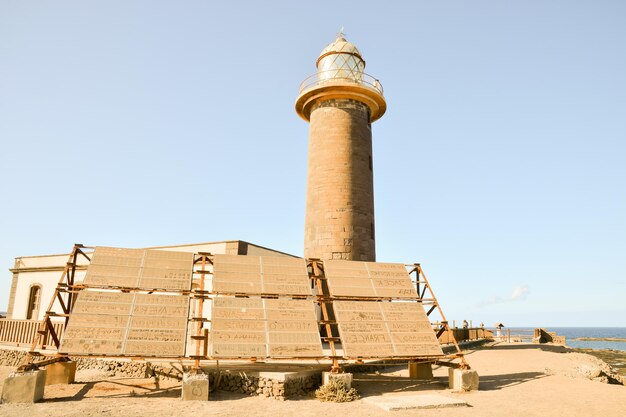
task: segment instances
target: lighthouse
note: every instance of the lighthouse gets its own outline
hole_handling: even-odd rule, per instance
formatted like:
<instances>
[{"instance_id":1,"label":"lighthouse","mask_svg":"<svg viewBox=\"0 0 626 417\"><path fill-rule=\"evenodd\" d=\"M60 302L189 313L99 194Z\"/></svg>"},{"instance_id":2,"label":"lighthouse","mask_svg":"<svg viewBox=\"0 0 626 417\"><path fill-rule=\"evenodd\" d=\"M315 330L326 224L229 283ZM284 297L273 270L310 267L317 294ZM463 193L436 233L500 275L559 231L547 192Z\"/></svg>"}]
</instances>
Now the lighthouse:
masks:
<instances>
[{"instance_id":1,"label":"lighthouse","mask_svg":"<svg viewBox=\"0 0 626 417\"><path fill-rule=\"evenodd\" d=\"M323 49L316 62L317 72L302 82L295 106L297 114L309 123L308 168L305 223L304 256L310 258L376 261L374 205L372 141L371 125L385 113L386 107L382 86L376 78L365 73L365 61L356 46L346 40L341 31L335 40Z\"/></svg>"}]
</instances>

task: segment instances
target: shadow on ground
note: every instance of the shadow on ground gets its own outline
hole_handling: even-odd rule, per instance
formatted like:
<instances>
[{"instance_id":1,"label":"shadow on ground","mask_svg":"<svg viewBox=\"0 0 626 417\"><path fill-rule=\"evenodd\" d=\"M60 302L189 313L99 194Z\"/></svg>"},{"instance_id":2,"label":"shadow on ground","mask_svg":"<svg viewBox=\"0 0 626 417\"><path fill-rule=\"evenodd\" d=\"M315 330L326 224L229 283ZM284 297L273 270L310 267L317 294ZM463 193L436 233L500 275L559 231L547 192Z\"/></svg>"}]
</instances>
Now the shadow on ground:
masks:
<instances>
[{"instance_id":1,"label":"shadow on ground","mask_svg":"<svg viewBox=\"0 0 626 417\"><path fill-rule=\"evenodd\" d=\"M565 353L573 351L569 348L564 346L557 345L541 344L496 344L489 347L483 348L486 350L490 349L495 350L520 350L539 349L543 351L558 353Z\"/></svg>"},{"instance_id":2,"label":"shadow on ground","mask_svg":"<svg viewBox=\"0 0 626 417\"><path fill-rule=\"evenodd\" d=\"M57 386L57 390L53 391L52 395L48 397L48 392L52 391L52 386L46 389L46 402L73 401L78 401L87 398L169 398L180 397L181 393L180 383L169 384L162 388L160 382L153 380L143 380L119 378L121 379L110 379L98 381L80 382L68 385Z\"/></svg>"},{"instance_id":3,"label":"shadow on ground","mask_svg":"<svg viewBox=\"0 0 626 417\"><path fill-rule=\"evenodd\" d=\"M480 375L480 381L479 390L486 391L498 390L521 384L530 381L546 377L549 375L539 372L523 372L521 373L504 374L494 375Z\"/></svg>"},{"instance_id":4,"label":"shadow on ground","mask_svg":"<svg viewBox=\"0 0 626 417\"><path fill-rule=\"evenodd\" d=\"M390 393L407 392L433 391L446 390L448 383L446 377L435 377L432 381L410 379L404 376L400 376L376 374L354 374L352 386L357 389L360 395L364 397L381 395Z\"/></svg>"}]
</instances>

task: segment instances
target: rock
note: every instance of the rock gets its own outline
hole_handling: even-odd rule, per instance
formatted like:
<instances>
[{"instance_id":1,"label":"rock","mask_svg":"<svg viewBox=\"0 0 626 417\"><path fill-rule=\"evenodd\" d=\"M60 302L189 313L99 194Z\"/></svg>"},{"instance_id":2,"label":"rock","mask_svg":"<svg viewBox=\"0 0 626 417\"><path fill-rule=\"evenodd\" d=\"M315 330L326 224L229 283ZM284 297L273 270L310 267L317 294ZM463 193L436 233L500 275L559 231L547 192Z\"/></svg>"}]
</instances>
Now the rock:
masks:
<instances>
[{"instance_id":1,"label":"rock","mask_svg":"<svg viewBox=\"0 0 626 417\"><path fill-rule=\"evenodd\" d=\"M600 377L602 374L602 370L597 366L590 364L582 364L577 367L577 371L586 378L590 379L594 379Z\"/></svg>"},{"instance_id":2,"label":"rock","mask_svg":"<svg viewBox=\"0 0 626 417\"><path fill-rule=\"evenodd\" d=\"M601 376L593 378L593 381L601 382L607 384L609 383L609 378L606 376Z\"/></svg>"}]
</instances>

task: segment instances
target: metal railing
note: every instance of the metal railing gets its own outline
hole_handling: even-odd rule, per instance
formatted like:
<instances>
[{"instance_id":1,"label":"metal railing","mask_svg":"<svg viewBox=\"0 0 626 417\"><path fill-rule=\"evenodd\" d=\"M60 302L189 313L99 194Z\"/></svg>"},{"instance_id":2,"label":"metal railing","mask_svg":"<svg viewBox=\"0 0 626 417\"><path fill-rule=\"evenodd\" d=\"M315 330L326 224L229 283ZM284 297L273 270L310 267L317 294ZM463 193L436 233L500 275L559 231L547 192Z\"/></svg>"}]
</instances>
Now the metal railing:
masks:
<instances>
[{"instance_id":1,"label":"metal railing","mask_svg":"<svg viewBox=\"0 0 626 417\"><path fill-rule=\"evenodd\" d=\"M375 90L383 96L383 88L379 80L369 74L363 73L353 76L351 71L342 69L333 69L335 70L321 71L316 73L306 78L301 84L299 90L299 94L306 90L325 85L331 85L338 82L343 83L351 83L361 85Z\"/></svg>"},{"instance_id":2,"label":"metal railing","mask_svg":"<svg viewBox=\"0 0 626 417\"><path fill-rule=\"evenodd\" d=\"M17 346L26 345L30 345L36 337L41 321L35 320L5 319L0 319L0 344L17 345ZM53 323L56 333L60 335L63 333L64 324L62 321L57 323ZM53 345L52 337L48 334L48 340L46 340L46 345Z\"/></svg>"},{"instance_id":3,"label":"metal railing","mask_svg":"<svg viewBox=\"0 0 626 417\"><path fill-rule=\"evenodd\" d=\"M522 342L529 343L533 341L534 335L534 330L528 330L512 329L506 329L506 336L505 341L510 342L508 343L515 342Z\"/></svg>"}]
</instances>

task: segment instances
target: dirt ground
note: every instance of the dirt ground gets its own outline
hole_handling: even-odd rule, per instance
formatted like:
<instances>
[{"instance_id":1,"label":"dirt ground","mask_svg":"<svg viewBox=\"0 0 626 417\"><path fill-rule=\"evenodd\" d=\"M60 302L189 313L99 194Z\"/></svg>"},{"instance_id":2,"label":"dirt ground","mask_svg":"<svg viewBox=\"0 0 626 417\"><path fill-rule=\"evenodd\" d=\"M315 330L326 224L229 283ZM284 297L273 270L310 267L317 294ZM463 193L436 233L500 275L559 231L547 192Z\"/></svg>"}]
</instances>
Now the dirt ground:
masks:
<instances>
[{"instance_id":1,"label":"dirt ground","mask_svg":"<svg viewBox=\"0 0 626 417\"><path fill-rule=\"evenodd\" d=\"M353 385L363 397L378 395L400 396L434 393L466 401L470 406L458 408L410 410L386 412L362 399L351 403L322 403L311 397L301 397L284 401L259 397L250 397L223 391L213 392L209 402L184 402L180 400L180 382L146 379L111 378L94 371L79 371L76 384L46 386L45 402L26 405L0 404L0 416L86 416L176 416L197 413L214 416L322 416L326 415L375 416L390 414L397 416L461 416L466 417L515 416L620 417L626 416L626 387L589 380L580 372L598 363L598 359L582 353L571 352L557 346L512 344L499 344L494 346L466 352L469 363L480 374L480 391L468 393L452 393L447 387L447 368L436 368L434 381L426 383L408 379L408 371L402 367L381 373L355 374ZM0 367L0 380L4 379L13 368Z\"/></svg>"}]
</instances>

